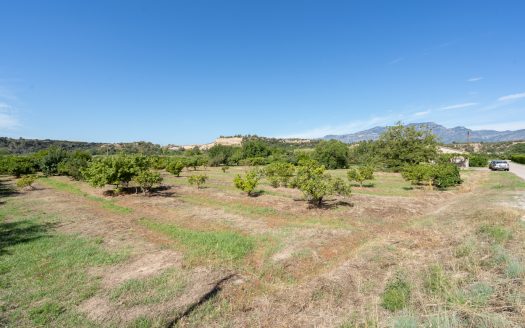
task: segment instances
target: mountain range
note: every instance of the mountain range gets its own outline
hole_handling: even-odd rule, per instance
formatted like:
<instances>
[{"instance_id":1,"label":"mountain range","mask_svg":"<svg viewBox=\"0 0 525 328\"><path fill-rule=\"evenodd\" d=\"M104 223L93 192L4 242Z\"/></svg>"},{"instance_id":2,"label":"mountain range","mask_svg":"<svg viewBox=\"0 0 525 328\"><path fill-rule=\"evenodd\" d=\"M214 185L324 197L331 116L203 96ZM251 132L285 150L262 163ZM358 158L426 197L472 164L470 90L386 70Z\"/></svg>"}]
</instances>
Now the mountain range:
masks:
<instances>
[{"instance_id":1,"label":"mountain range","mask_svg":"<svg viewBox=\"0 0 525 328\"><path fill-rule=\"evenodd\" d=\"M432 131L437 137L440 142L445 143L484 142L491 142L514 141L525 140L525 129L512 131L478 130L473 130L460 126L451 128L447 128L433 122L425 122L421 123L412 123L407 126L414 126L417 128L422 128L426 127ZM336 135L328 135L322 138L326 140L335 139L347 143L353 143L368 140L375 140L384 132L387 127L382 127L378 126L373 128L350 134Z\"/></svg>"}]
</instances>

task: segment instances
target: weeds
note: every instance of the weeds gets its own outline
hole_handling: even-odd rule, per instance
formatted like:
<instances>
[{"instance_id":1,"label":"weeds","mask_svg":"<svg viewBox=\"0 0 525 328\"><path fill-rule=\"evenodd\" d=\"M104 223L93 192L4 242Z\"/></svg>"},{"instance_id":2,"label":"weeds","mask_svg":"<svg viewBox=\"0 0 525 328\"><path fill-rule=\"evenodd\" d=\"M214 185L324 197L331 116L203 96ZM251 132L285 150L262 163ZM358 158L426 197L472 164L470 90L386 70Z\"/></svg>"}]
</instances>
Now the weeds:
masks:
<instances>
[{"instance_id":1,"label":"weeds","mask_svg":"<svg viewBox=\"0 0 525 328\"><path fill-rule=\"evenodd\" d=\"M399 310L405 308L408 304L410 299L411 289L409 284L406 279L403 275L398 273L387 285L382 295L382 306L386 309L393 311Z\"/></svg>"},{"instance_id":2,"label":"weeds","mask_svg":"<svg viewBox=\"0 0 525 328\"><path fill-rule=\"evenodd\" d=\"M219 260L226 260L235 261L243 258L255 248L255 242L253 238L231 231L200 231L187 229L171 224L160 223L150 219L140 219L140 224L152 230L163 233L184 247L190 257L204 259L209 258Z\"/></svg>"}]
</instances>

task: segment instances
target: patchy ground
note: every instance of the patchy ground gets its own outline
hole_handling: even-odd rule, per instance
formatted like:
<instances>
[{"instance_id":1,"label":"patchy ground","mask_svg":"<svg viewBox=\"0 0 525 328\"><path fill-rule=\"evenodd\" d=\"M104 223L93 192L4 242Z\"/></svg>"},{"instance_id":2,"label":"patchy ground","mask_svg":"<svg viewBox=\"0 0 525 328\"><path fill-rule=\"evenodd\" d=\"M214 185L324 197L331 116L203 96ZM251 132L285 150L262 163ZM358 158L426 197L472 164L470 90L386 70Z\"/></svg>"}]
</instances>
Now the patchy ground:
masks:
<instances>
[{"instance_id":1,"label":"patchy ground","mask_svg":"<svg viewBox=\"0 0 525 328\"><path fill-rule=\"evenodd\" d=\"M523 200L524 182L507 172L463 171L464 185L447 191L432 191L413 188L394 173L378 173L372 186L354 187L352 197L330 199L324 208L310 208L297 190L262 185L260 197L247 197L233 187L232 177L246 169L235 166L226 173L213 167L204 171L210 178L205 189L197 189L188 185L185 177L193 173L185 171L182 177L165 176L165 187L150 197L132 194L112 197L105 196L104 191L63 177L42 178L34 191L14 192L10 178L2 178L0 214L3 218L0 269L2 324L9 326L127 326L344 327L425 326L434 327L519 327L525 325L524 251L525 231ZM344 177L345 170L331 172Z\"/></svg>"}]
</instances>

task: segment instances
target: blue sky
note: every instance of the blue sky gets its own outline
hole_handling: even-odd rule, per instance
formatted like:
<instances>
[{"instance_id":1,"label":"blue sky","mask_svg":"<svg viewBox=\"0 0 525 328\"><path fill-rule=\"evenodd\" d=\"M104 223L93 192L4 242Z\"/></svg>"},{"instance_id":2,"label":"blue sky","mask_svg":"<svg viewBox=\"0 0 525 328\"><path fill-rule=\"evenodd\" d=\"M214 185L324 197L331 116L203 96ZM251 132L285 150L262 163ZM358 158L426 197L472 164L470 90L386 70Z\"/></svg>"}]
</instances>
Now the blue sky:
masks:
<instances>
[{"instance_id":1,"label":"blue sky","mask_svg":"<svg viewBox=\"0 0 525 328\"><path fill-rule=\"evenodd\" d=\"M207 143L220 135L247 134L312 137L353 132L379 125L392 124L399 120L406 122L434 121L449 127L460 125L472 128L517 129L525 126L525 1L307 1L216 1L212 0L134 1L0 1L0 136L115 142L145 140L163 144Z\"/></svg>"}]
</instances>

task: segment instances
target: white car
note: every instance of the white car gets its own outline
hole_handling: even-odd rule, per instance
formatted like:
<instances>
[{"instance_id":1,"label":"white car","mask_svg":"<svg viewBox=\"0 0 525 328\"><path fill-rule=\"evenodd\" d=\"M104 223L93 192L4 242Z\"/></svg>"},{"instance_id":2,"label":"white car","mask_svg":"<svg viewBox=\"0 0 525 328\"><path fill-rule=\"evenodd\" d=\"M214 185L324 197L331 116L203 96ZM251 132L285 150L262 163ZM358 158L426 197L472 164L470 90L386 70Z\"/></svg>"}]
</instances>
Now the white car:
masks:
<instances>
[{"instance_id":1,"label":"white car","mask_svg":"<svg viewBox=\"0 0 525 328\"><path fill-rule=\"evenodd\" d=\"M508 162L503 160L492 160L489 165L489 169L493 170L494 171L502 170L503 171L509 171L509 169L510 167Z\"/></svg>"}]
</instances>

